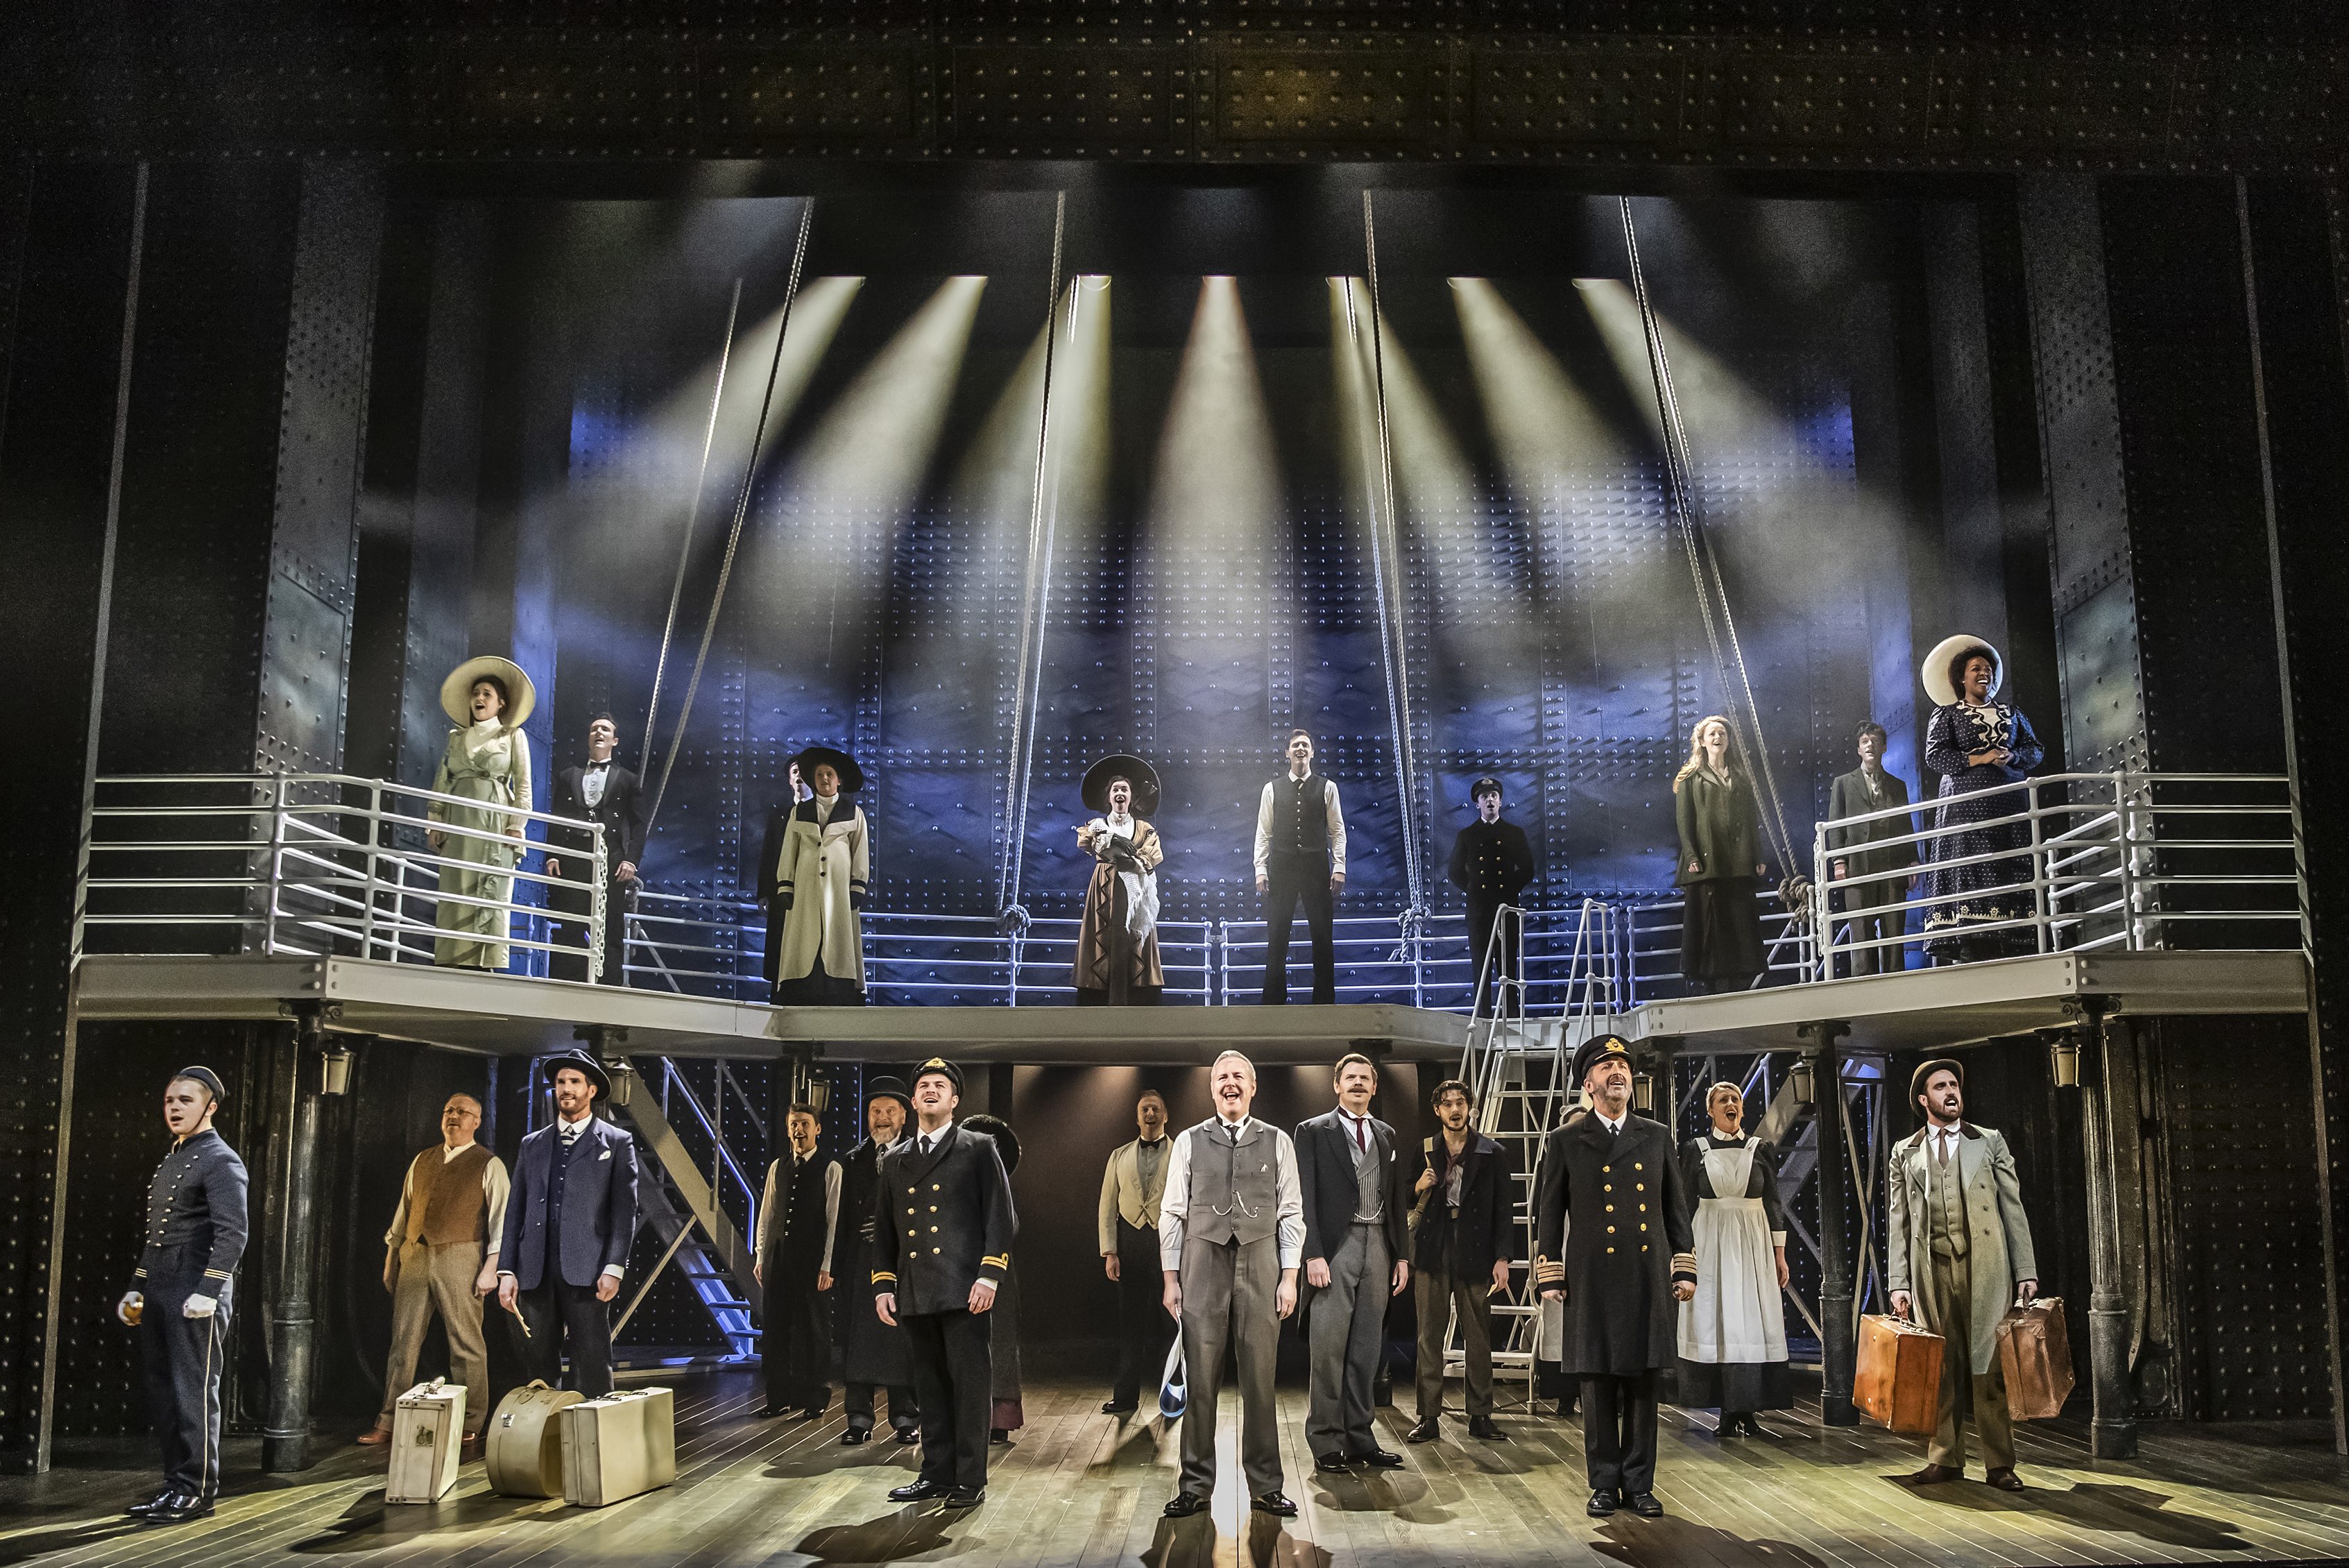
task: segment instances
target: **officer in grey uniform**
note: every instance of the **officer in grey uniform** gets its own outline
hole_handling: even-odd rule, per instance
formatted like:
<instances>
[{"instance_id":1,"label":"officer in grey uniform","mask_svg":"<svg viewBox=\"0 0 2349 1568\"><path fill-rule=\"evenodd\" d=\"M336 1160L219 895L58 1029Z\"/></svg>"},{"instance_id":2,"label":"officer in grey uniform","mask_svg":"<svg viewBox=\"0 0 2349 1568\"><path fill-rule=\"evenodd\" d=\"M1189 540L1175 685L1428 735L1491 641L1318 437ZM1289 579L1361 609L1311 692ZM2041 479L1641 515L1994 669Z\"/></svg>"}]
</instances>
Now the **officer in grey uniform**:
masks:
<instances>
[{"instance_id":1,"label":"officer in grey uniform","mask_svg":"<svg viewBox=\"0 0 2349 1568\"><path fill-rule=\"evenodd\" d=\"M129 1507L129 1513L154 1522L180 1522L212 1515L220 1483L221 1385L231 1317L233 1277L248 1236L246 1168L212 1126L225 1092L222 1081L210 1068L184 1067L165 1085L163 1113L174 1142L150 1183L145 1245L129 1288L118 1304L118 1317L140 1330L146 1386L163 1460L163 1486L153 1497Z\"/></svg>"}]
</instances>

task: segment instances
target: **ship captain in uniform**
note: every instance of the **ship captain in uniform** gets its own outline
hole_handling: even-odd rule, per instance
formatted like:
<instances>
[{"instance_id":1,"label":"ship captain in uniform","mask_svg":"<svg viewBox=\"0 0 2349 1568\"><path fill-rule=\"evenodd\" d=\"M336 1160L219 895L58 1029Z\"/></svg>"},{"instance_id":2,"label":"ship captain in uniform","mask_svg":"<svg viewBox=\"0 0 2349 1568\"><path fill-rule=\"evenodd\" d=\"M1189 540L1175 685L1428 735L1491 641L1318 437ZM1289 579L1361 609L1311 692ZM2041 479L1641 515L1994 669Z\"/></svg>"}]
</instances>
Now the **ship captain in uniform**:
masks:
<instances>
[{"instance_id":1,"label":"ship captain in uniform","mask_svg":"<svg viewBox=\"0 0 2349 1568\"><path fill-rule=\"evenodd\" d=\"M198 1065L183 1068L165 1085L163 1118L175 1141L151 1181L144 1247L129 1288L118 1303L117 1317L140 1330L147 1390L163 1460L163 1485L152 1497L127 1510L151 1522L176 1523L212 1515L220 1483L222 1374L230 1328L234 1275L248 1237L246 1168L212 1125L224 1096L223 1083L211 1069Z\"/></svg>"}]
</instances>

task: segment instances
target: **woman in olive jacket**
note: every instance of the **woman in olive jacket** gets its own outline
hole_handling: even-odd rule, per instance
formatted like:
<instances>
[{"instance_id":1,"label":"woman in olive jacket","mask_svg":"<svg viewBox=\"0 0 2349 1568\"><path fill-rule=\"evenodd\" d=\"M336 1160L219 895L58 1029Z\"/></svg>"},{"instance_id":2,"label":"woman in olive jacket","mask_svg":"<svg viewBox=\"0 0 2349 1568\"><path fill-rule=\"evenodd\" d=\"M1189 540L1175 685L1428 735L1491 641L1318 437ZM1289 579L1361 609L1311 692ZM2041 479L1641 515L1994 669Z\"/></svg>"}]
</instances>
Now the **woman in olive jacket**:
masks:
<instances>
[{"instance_id":1,"label":"woman in olive jacket","mask_svg":"<svg viewBox=\"0 0 2349 1568\"><path fill-rule=\"evenodd\" d=\"M1768 871L1760 856L1758 811L1752 776L1725 719L1711 715L1694 726L1690 757L1673 780L1679 854L1674 880L1685 892L1682 974L1692 992L1747 989L1765 968L1756 899L1758 886Z\"/></svg>"}]
</instances>

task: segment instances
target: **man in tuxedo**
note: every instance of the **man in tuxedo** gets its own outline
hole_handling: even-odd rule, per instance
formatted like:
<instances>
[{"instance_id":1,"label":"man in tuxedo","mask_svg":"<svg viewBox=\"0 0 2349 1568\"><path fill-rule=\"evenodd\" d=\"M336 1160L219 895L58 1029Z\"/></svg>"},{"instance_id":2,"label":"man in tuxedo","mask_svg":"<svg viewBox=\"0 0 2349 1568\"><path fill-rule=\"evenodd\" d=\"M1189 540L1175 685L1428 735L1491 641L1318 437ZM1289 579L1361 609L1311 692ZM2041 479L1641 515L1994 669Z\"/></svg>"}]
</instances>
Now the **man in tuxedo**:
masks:
<instances>
[{"instance_id":1,"label":"man in tuxedo","mask_svg":"<svg viewBox=\"0 0 2349 1568\"><path fill-rule=\"evenodd\" d=\"M1916 832L1907 782L1883 769L1886 730L1870 719L1860 725L1855 737L1860 767L1832 780L1826 834L1833 877L1839 882L1848 877L1911 871L1919 865L1918 846L1911 842L1870 848L1881 840L1905 838ZM1839 889L1852 942L1883 941L1890 945L1860 949L1847 955L1847 972L1859 975L1898 971L1905 967L1905 947L1897 940L1905 934L1909 911L1895 907L1908 898L1913 877L1895 875ZM1900 814L1841 826L1841 820L1899 808Z\"/></svg>"},{"instance_id":2,"label":"man in tuxedo","mask_svg":"<svg viewBox=\"0 0 2349 1568\"><path fill-rule=\"evenodd\" d=\"M766 915L762 971L766 984L761 999L771 995L780 975L781 945L788 910L781 883L780 865L791 815L796 805L812 795L803 780L800 759L795 756L788 763L786 799L769 809L762 836L761 857L751 881Z\"/></svg>"},{"instance_id":3,"label":"man in tuxedo","mask_svg":"<svg viewBox=\"0 0 2349 1568\"><path fill-rule=\"evenodd\" d=\"M594 821L604 826L607 872L601 983L625 986L626 923L636 887L645 836L640 780L614 761L617 726L608 711L594 717L588 727L588 763L562 769L557 777L549 809L556 815ZM586 881L593 874L593 839L585 831L550 827L546 869L558 882L548 888L548 906L556 914L554 941L582 950L579 956L559 952L550 955L551 977L583 981L590 978L585 955L593 894Z\"/></svg>"},{"instance_id":4,"label":"man in tuxedo","mask_svg":"<svg viewBox=\"0 0 2349 1568\"><path fill-rule=\"evenodd\" d=\"M524 1352L529 1376L557 1386L567 1338L573 1386L593 1399L613 1388L609 1308L624 1276L637 1217L637 1158L631 1134L594 1115L593 1105L609 1093L610 1081L600 1063L576 1053L551 1058L542 1064L542 1076L553 1088L555 1115L551 1122L525 1137L519 1147L499 1253L498 1298L501 1309L519 1314L525 1327Z\"/></svg>"},{"instance_id":5,"label":"man in tuxedo","mask_svg":"<svg viewBox=\"0 0 2349 1568\"><path fill-rule=\"evenodd\" d=\"M1373 1389L1384 1345L1384 1320L1389 1299L1406 1289L1410 1276L1405 1220L1410 1199L1401 1184L1394 1129L1369 1113L1379 1083L1376 1068L1367 1056L1352 1053L1340 1059L1334 1073L1337 1106L1299 1125L1294 1137L1306 1231L1303 1257L1310 1381L1307 1438L1318 1471L1343 1473L1354 1463L1386 1469L1402 1466L1402 1457L1379 1446L1372 1424Z\"/></svg>"}]
</instances>

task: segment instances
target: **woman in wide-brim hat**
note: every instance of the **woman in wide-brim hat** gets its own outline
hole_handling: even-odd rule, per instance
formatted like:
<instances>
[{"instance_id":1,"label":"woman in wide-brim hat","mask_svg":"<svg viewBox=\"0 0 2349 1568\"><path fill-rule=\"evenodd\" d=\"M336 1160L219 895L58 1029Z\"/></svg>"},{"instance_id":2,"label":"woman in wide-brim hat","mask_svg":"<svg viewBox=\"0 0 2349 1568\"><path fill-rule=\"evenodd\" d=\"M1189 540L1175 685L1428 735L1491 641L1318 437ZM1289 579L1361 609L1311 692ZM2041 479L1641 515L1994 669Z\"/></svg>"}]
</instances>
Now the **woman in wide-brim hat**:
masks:
<instances>
[{"instance_id":1,"label":"woman in wide-brim hat","mask_svg":"<svg viewBox=\"0 0 2349 1568\"><path fill-rule=\"evenodd\" d=\"M1988 639L1962 634L1943 639L1923 661L1920 679L1935 707L1927 727L1925 763L1940 775L1926 886L1925 950L1939 964L2031 952L2038 946L2030 928L1983 929L2027 919L2035 909L2028 856L1978 861L1973 857L2024 848L2030 836L2023 822L1997 823L1996 818L2023 815L2028 804L2023 791L1988 792L2024 780L2043 762L2044 751L2024 714L1997 696L2002 679L2002 660Z\"/></svg>"},{"instance_id":2,"label":"woman in wide-brim hat","mask_svg":"<svg viewBox=\"0 0 2349 1568\"><path fill-rule=\"evenodd\" d=\"M1073 974L1079 1005L1155 1005L1162 1000L1164 980L1156 929L1159 903L1156 873L1164 855L1157 833L1145 816L1156 809L1161 790L1155 771L1137 756L1120 754L1102 759L1090 769L1081 785L1081 800L1096 815L1076 829L1079 846L1095 859L1081 919Z\"/></svg>"},{"instance_id":3,"label":"woman in wide-brim hat","mask_svg":"<svg viewBox=\"0 0 2349 1568\"><path fill-rule=\"evenodd\" d=\"M427 835L432 851L454 863L440 866L435 962L446 966L502 971L508 967L512 870L527 851L525 815L533 808L531 762L522 726L535 705L534 686L519 665L498 656L481 656L461 663L442 683L441 705L459 727L451 730L432 785L435 794L462 797L460 802L433 800L426 814L436 826Z\"/></svg>"},{"instance_id":4,"label":"woman in wide-brim hat","mask_svg":"<svg viewBox=\"0 0 2349 1568\"><path fill-rule=\"evenodd\" d=\"M800 1006L863 1005L865 1000L861 916L870 873L869 829L865 816L850 796L864 787L864 776L854 758L841 749L820 745L808 747L795 758L801 779L815 793L792 807L785 823L780 858L770 873L783 921L772 1000L776 1004Z\"/></svg>"}]
</instances>

